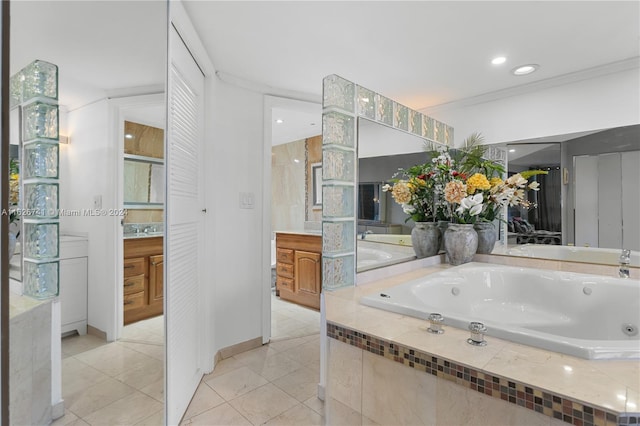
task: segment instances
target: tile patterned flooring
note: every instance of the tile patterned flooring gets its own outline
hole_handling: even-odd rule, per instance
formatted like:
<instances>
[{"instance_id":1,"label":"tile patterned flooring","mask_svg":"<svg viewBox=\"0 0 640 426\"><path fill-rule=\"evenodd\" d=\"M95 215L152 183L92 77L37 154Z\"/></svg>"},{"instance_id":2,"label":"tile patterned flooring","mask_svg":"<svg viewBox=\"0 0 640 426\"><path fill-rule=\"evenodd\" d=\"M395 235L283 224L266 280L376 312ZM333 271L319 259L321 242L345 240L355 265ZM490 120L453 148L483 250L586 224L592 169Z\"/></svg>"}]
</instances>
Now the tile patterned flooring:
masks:
<instances>
[{"instance_id":1,"label":"tile patterned flooring","mask_svg":"<svg viewBox=\"0 0 640 426\"><path fill-rule=\"evenodd\" d=\"M319 373L319 339L320 317L318 312L282 300L272 296L272 338L269 344L220 361L212 373L204 376L185 414L182 425L324 425L324 405L316 396ZM163 425L163 316L125 326L122 340L109 344L91 335L66 337L62 341L62 389L65 402L65 415L52 424L56 426L70 425Z\"/></svg>"}]
</instances>

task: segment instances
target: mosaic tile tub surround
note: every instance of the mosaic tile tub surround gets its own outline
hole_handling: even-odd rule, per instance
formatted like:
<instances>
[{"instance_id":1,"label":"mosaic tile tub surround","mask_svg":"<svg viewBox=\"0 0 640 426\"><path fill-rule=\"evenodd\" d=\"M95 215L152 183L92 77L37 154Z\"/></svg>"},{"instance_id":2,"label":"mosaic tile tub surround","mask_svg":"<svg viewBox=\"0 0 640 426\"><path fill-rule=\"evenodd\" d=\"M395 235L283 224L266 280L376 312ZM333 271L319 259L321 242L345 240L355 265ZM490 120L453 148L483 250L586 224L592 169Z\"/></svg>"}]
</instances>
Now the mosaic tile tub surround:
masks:
<instances>
[{"instance_id":1,"label":"mosaic tile tub surround","mask_svg":"<svg viewBox=\"0 0 640 426\"><path fill-rule=\"evenodd\" d=\"M366 334L328 322L327 327L327 336L342 342L379 356L459 385L490 397L497 398L567 423L579 426L605 426L639 424L640 413L619 413L583 403L563 396L500 376L491 374L453 361Z\"/></svg>"}]
</instances>

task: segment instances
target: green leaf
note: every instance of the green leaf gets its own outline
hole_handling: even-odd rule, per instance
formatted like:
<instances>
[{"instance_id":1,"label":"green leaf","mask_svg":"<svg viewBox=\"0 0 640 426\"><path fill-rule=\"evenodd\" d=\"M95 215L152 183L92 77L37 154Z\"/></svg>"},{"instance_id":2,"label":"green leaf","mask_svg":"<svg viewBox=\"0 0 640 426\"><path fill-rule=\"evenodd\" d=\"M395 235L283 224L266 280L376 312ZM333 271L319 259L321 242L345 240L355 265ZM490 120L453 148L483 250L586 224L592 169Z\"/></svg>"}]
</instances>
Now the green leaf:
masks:
<instances>
[{"instance_id":1,"label":"green leaf","mask_svg":"<svg viewBox=\"0 0 640 426\"><path fill-rule=\"evenodd\" d=\"M548 173L548 171L540 170L527 170L519 173L525 179L527 179L531 177L532 176L542 174L547 175Z\"/></svg>"}]
</instances>

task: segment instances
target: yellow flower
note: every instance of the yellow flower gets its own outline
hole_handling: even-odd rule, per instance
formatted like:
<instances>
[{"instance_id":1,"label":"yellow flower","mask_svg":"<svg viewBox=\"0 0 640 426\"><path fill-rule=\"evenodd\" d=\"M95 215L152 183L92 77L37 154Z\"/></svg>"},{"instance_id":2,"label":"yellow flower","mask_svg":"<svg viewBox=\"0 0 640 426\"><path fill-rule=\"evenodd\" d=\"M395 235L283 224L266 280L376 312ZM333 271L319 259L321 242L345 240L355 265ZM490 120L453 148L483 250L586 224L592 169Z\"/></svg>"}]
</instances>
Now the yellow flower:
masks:
<instances>
[{"instance_id":1,"label":"yellow flower","mask_svg":"<svg viewBox=\"0 0 640 426\"><path fill-rule=\"evenodd\" d=\"M467 185L467 194L474 194L477 189L483 190L490 189L491 185L487 178L484 174L476 173L469 178L466 183Z\"/></svg>"},{"instance_id":2,"label":"yellow flower","mask_svg":"<svg viewBox=\"0 0 640 426\"><path fill-rule=\"evenodd\" d=\"M492 177L489 182L492 188L503 184L504 183L501 178L497 177Z\"/></svg>"},{"instance_id":3,"label":"yellow flower","mask_svg":"<svg viewBox=\"0 0 640 426\"><path fill-rule=\"evenodd\" d=\"M392 196L397 203L402 204L406 204L410 202L411 198L411 190L409 184L403 181L401 181L396 183L393 187L392 192Z\"/></svg>"},{"instance_id":4,"label":"yellow flower","mask_svg":"<svg viewBox=\"0 0 640 426\"><path fill-rule=\"evenodd\" d=\"M445 200L450 203L454 203L459 204L463 198L465 198L467 194L467 187L463 182L456 180L447 183L445 187Z\"/></svg>"}]
</instances>

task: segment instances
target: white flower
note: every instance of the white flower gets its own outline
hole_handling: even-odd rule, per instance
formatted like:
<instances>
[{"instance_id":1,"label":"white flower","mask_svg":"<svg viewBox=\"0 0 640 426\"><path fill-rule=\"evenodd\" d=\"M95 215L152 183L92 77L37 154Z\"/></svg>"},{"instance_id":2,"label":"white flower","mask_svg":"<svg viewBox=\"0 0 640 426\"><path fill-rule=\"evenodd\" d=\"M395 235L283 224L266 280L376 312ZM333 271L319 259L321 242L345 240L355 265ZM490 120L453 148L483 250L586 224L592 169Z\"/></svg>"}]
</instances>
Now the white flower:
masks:
<instances>
[{"instance_id":1,"label":"white flower","mask_svg":"<svg viewBox=\"0 0 640 426\"><path fill-rule=\"evenodd\" d=\"M527 180L522 177L519 173L513 175L506 180L507 185L514 185L518 187L522 187L527 184Z\"/></svg>"},{"instance_id":2,"label":"white flower","mask_svg":"<svg viewBox=\"0 0 640 426\"><path fill-rule=\"evenodd\" d=\"M462 214L465 210L469 210L469 214L472 216L476 216L482 211L483 205L482 203L483 199L483 194L479 193L472 196L469 196L462 199L460 205L456 210L457 213Z\"/></svg>"},{"instance_id":3,"label":"white flower","mask_svg":"<svg viewBox=\"0 0 640 426\"><path fill-rule=\"evenodd\" d=\"M536 181L534 181L530 183L528 187L529 189L537 191L539 190L539 186L540 186L538 182Z\"/></svg>"},{"instance_id":4,"label":"white flower","mask_svg":"<svg viewBox=\"0 0 640 426\"><path fill-rule=\"evenodd\" d=\"M412 206L407 204L402 204L402 208L404 213L407 214L411 215L411 214L415 213L416 209Z\"/></svg>"},{"instance_id":5,"label":"white flower","mask_svg":"<svg viewBox=\"0 0 640 426\"><path fill-rule=\"evenodd\" d=\"M386 184L382 186L382 191L385 192L386 192L392 189L392 187L388 184Z\"/></svg>"}]
</instances>

